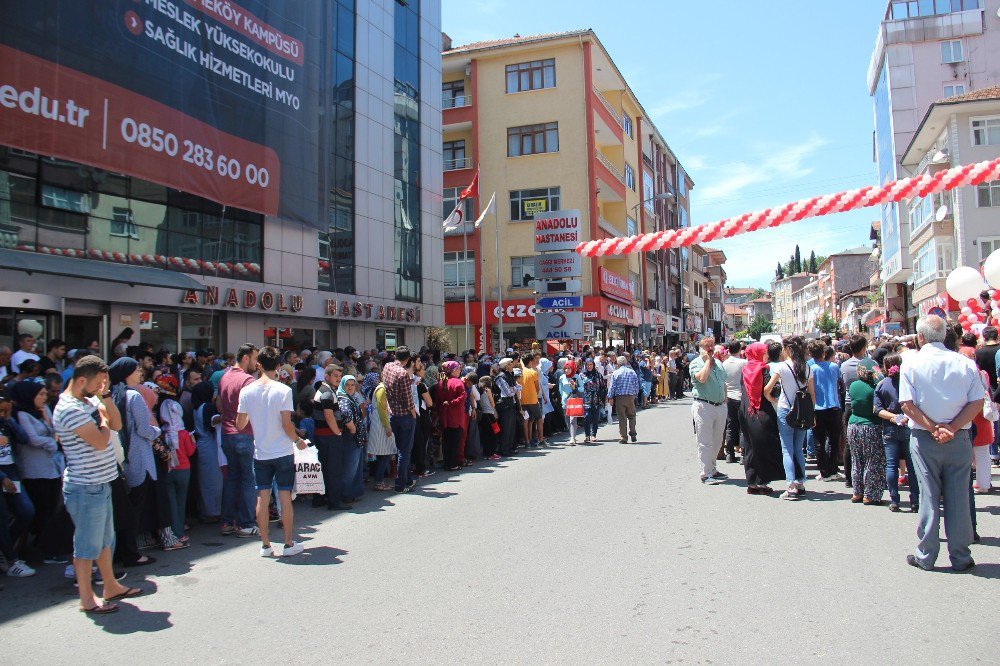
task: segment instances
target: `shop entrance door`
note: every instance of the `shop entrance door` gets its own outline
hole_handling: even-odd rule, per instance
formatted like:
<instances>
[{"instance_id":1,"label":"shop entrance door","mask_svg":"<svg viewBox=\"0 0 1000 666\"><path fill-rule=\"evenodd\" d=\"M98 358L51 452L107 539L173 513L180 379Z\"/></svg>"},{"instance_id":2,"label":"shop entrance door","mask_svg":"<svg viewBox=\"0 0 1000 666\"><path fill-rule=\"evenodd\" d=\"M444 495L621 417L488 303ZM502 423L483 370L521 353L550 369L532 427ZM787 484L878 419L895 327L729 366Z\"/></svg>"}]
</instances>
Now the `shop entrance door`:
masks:
<instances>
[{"instance_id":1,"label":"shop entrance door","mask_svg":"<svg viewBox=\"0 0 1000 666\"><path fill-rule=\"evenodd\" d=\"M96 348L103 351L105 347L105 334L104 317L87 315L66 315L64 319L64 334L67 350L72 349L94 348L96 343Z\"/></svg>"}]
</instances>

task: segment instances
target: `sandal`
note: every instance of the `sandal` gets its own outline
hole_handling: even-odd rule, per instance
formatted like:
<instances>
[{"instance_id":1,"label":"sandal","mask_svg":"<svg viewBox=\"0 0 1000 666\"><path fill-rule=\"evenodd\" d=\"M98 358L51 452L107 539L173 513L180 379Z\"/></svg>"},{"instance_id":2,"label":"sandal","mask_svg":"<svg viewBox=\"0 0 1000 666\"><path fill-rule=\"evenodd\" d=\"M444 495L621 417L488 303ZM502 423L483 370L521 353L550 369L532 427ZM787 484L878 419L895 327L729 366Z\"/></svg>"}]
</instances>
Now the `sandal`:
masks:
<instances>
[{"instance_id":1,"label":"sandal","mask_svg":"<svg viewBox=\"0 0 1000 666\"><path fill-rule=\"evenodd\" d=\"M184 542L178 540L174 543L169 545L164 545L161 550L168 551L173 551L183 549L190 547L190 543Z\"/></svg>"},{"instance_id":2,"label":"sandal","mask_svg":"<svg viewBox=\"0 0 1000 666\"><path fill-rule=\"evenodd\" d=\"M128 588L125 592L105 598L105 605L109 602L121 599L128 599L137 597L142 595L143 591L139 588Z\"/></svg>"},{"instance_id":3,"label":"sandal","mask_svg":"<svg viewBox=\"0 0 1000 666\"><path fill-rule=\"evenodd\" d=\"M84 613L97 615L114 613L118 611L119 607L112 603L107 603L89 608L78 608L79 612L84 612Z\"/></svg>"}]
</instances>

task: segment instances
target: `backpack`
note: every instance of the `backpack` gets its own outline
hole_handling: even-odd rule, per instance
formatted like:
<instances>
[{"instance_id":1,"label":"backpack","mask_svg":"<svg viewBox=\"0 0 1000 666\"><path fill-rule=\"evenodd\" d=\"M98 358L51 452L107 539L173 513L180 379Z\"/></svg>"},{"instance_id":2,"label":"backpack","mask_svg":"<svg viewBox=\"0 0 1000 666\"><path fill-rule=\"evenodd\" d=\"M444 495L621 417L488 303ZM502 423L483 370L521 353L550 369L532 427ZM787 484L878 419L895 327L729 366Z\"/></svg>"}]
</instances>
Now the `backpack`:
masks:
<instances>
[{"instance_id":1,"label":"backpack","mask_svg":"<svg viewBox=\"0 0 1000 666\"><path fill-rule=\"evenodd\" d=\"M797 378L794 377L794 368L790 365L788 365L796 382L796 390L794 395L794 399L787 417L787 423L792 427L798 429L808 429L814 427L815 423L815 404L807 389L807 385L799 385Z\"/></svg>"}]
</instances>

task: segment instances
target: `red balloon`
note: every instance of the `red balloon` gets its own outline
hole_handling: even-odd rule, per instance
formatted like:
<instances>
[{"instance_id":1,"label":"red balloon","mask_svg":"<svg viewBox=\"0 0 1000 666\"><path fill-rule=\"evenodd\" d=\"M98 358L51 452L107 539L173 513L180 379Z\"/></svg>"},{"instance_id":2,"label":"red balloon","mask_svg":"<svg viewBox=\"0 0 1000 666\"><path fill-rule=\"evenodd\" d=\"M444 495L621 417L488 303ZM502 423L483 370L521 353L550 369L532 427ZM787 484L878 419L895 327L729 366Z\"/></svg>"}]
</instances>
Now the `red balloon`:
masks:
<instances>
[{"instance_id":1,"label":"red balloon","mask_svg":"<svg viewBox=\"0 0 1000 666\"><path fill-rule=\"evenodd\" d=\"M958 318L958 322L963 325L967 322L968 318L966 314L960 314Z\"/></svg>"}]
</instances>

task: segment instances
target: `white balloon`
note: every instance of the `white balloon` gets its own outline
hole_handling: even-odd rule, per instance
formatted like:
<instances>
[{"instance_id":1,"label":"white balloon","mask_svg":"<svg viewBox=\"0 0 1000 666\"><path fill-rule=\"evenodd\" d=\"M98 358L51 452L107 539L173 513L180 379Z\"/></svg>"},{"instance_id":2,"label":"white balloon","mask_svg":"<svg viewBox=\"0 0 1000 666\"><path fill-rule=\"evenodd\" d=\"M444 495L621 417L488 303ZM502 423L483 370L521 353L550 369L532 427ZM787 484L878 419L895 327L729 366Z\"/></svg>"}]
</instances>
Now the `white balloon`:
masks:
<instances>
[{"instance_id":1,"label":"white balloon","mask_svg":"<svg viewBox=\"0 0 1000 666\"><path fill-rule=\"evenodd\" d=\"M988 282L993 288L1000 289L1000 250L991 253L986 259L983 265L983 272Z\"/></svg>"},{"instance_id":2,"label":"white balloon","mask_svg":"<svg viewBox=\"0 0 1000 666\"><path fill-rule=\"evenodd\" d=\"M968 306L963 306L961 309L961 313L967 316L971 315L972 313L972 308Z\"/></svg>"},{"instance_id":3,"label":"white balloon","mask_svg":"<svg viewBox=\"0 0 1000 666\"><path fill-rule=\"evenodd\" d=\"M980 293L985 287L982 276L973 268L966 266L960 266L951 272L948 276L946 282L946 289L949 295L958 302L964 302L971 298L978 298Z\"/></svg>"}]
</instances>

